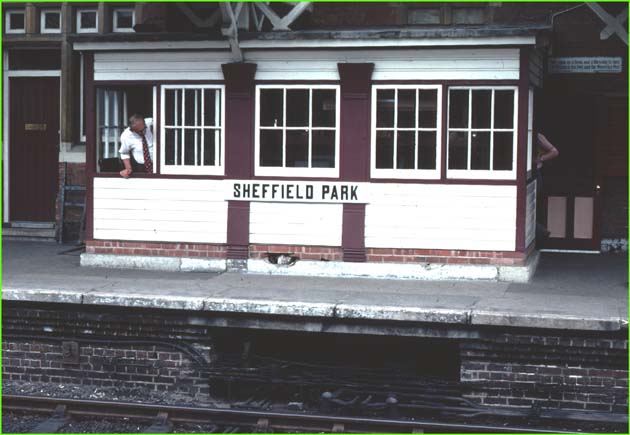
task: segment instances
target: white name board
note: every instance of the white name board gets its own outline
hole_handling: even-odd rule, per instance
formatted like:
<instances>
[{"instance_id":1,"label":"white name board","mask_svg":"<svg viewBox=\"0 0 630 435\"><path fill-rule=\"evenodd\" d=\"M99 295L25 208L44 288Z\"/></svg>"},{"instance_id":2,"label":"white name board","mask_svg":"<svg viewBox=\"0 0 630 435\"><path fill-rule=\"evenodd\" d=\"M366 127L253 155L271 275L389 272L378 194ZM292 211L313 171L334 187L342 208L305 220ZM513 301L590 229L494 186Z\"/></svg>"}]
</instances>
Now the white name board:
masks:
<instances>
[{"instance_id":1,"label":"white name board","mask_svg":"<svg viewBox=\"0 0 630 435\"><path fill-rule=\"evenodd\" d=\"M551 74L568 74L591 73L620 73L622 70L622 57L551 57L548 63L548 72Z\"/></svg>"},{"instance_id":2,"label":"white name board","mask_svg":"<svg viewBox=\"0 0 630 435\"><path fill-rule=\"evenodd\" d=\"M226 180L226 200L278 202L302 202L325 203L367 203L365 188L366 183L331 182L315 181L311 182L305 181L250 180Z\"/></svg>"}]
</instances>

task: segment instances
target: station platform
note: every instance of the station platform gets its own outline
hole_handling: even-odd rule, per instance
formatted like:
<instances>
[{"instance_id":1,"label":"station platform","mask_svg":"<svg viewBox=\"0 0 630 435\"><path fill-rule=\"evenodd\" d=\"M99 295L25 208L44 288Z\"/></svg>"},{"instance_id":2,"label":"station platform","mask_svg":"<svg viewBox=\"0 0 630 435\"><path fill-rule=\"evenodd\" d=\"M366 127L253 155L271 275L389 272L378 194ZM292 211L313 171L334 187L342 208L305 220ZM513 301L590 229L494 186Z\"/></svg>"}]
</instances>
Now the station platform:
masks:
<instances>
[{"instance_id":1,"label":"station platform","mask_svg":"<svg viewBox=\"0 0 630 435\"><path fill-rule=\"evenodd\" d=\"M416 323L452 327L505 327L584 331L628 331L628 260L626 255L605 255L542 253L538 270L532 281L528 284L470 281L423 281L347 278L326 278L273 276L233 273L164 272L91 268L79 266L79 252L66 252L70 247L47 242L3 241L2 301L28 301L42 303L60 303L99 306L178 310L237 315L240 319L273 318L285 321L281 328L313 331L330 326L334 321L355 322L385 322L389 325Z\"/></svg>"}]
</instances>

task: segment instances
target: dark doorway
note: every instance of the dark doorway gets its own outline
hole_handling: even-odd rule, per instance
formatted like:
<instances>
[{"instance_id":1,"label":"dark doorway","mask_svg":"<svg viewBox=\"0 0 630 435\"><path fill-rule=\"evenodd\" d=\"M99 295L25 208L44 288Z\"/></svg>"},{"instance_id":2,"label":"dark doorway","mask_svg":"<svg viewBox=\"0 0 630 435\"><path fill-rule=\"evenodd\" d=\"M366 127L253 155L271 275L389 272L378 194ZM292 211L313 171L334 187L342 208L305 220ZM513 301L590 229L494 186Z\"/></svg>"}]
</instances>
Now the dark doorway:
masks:
<instances>
[{"instance_id":1,"label":"dark doorway","mask_svg":"<svg viewBox=\"0 0 630 435\"><path fill-rule=\"evenodd\" d=\"M57 193L59 138L59 77L29 77L27 78L11 78L9 84L10 101L9 162L9 220L14 221L30 221L51 222L55 220L55 202Z\"/></svg>"}]
</instances>

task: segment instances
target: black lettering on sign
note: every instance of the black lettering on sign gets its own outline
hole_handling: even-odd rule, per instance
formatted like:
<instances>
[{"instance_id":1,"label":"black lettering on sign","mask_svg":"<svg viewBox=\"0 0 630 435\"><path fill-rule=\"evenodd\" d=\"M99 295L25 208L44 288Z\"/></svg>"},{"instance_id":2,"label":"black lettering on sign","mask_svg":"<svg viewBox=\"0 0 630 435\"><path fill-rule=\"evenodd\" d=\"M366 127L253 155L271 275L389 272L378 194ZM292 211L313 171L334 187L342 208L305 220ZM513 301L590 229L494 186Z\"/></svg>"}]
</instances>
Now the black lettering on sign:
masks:
<instances>
[{"instance_id":1,"label":"black lettering on sign","mask_svg":"<svg viewBox=\"0 0 630 435\"><path fill-rule=\"evenodd\" d=\"M234 183L234 189L233 194L234 198L240 198L240 184L238 183Z\"/></svg>"},{"instance_id":2,"label":"black lettering on sign","mask_svg":"<svg viewBox=\"0 0 630 435\"><path fill-rule=\"evenodd\" d=\"M313 191L313 185L307 185L306 188L306 198L309 199L313 199L314 194Z\"/></svg>"},{"instance_id":3,"label":"black lettering on sign","mask_svg":"<svg viewBox=\"0 0 630 435\"><path fill-rule=\"evenodd\" d=\"M253 184L252 187L252 197L255 198L259 198L258 191L259 184Z\"/></svg>"},{"instance_id":4,"label":"black lettering on sign","mask_svg":"<svg viewBox=\"0 0 630 435\"><path fill-rule=\"evenodd\" d=\"M337 186L332 186L331 194L330 199L333 200L338 200L339 198Z\"/></svg>"},{"instance_id":5,"label":"black lettering on sign","mask_svg":"<svg viewBox=\"0 0 630 435\"><path fill-rule=\"evenodd\" d=\"M323 185L322 188L322 200L325 199L329 192L330 188L331 187L327 185Z\"/></svg>"},{"instance_id":6,"label":"black lettering on sign","mask_svg":"<svg viewBox=\"0 0 630 435\"><path fill-rule=\"evenodd\" d=\"M357 190L358 186L352 186L351 189L351 198L349 199L358 201Z\"/></svg>"}]
</instances>

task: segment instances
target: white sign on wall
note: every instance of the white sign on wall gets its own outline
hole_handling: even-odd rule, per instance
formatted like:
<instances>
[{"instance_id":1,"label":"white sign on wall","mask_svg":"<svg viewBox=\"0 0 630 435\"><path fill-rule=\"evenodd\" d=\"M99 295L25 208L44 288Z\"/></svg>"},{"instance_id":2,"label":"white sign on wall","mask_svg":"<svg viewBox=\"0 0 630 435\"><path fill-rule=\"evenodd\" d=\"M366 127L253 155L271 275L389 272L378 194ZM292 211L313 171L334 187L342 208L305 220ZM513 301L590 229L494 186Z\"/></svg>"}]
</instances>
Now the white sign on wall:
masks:
<instances>
[{"instance_id":1,"label":"white sign on wall","mask_svg":"<svg viewBox=\"0 0 630 435\"><path fill-rule=\"evenodd\" d=\"M289 181L267 180L226 180L226 200L278 202L302 202L325 203L366 203L364 183L331 182L317 181Z\"/></svg>"},{"instance_id":2,"label":"white sign on wall","mask_svg":"<svg viewBox=\"0 0 630 435\"><path fill-rule=\"evenodd\" d=\"M548 72L551 74L568 74L591 73L620 73L622 70L622 57L551 57L548 62Z\"/></svg>"}]
</instances>

